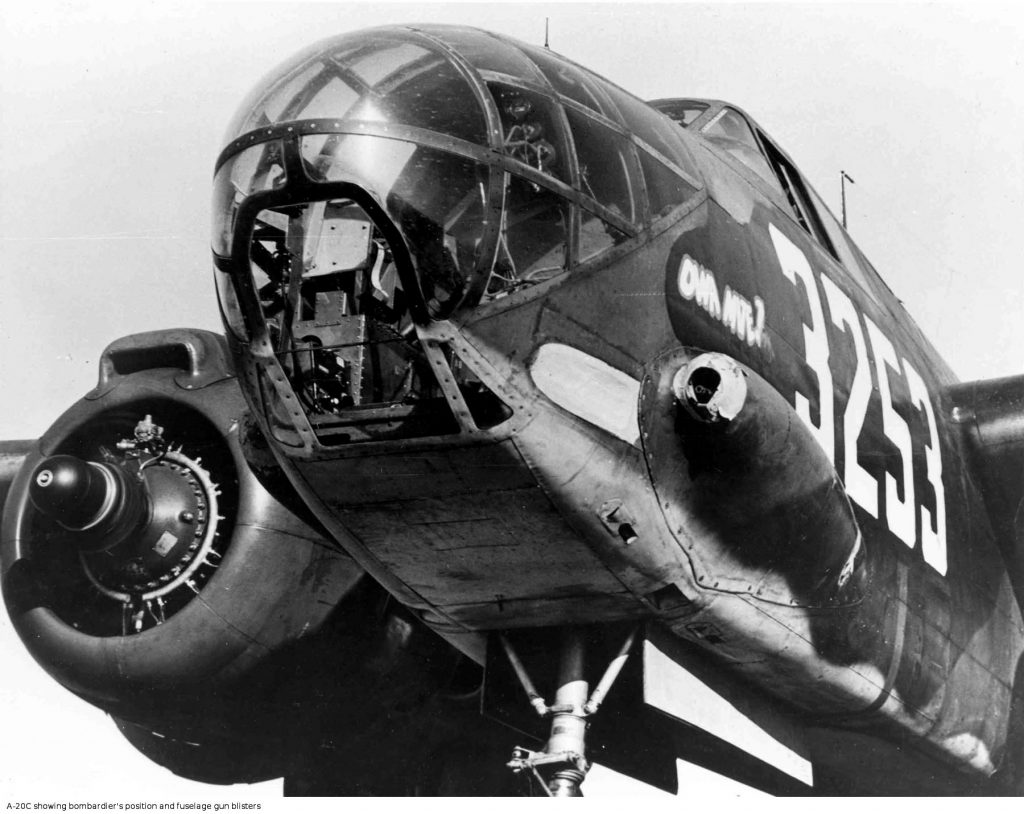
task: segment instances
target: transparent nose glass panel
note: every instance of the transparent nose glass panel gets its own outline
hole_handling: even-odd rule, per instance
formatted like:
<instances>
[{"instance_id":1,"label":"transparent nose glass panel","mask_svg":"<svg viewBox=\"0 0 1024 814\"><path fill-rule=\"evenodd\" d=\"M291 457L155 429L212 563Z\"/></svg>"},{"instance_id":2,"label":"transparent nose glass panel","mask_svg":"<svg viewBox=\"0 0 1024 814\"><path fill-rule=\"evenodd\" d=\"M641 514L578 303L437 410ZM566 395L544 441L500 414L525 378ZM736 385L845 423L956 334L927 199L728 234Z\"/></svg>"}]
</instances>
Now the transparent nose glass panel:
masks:
<instances>
[{"instance_id":1,"label":"transparent nose glass panel","mask_svg":"<svg viewBox=\"0 0 1024 814\"><path fill-rule=\"evenodd\" d=\"M684 145L678 127L664 116L640 100L626 93L609 82L603 85L606 92L613 98L628 129L692 177L697 177L697 171L687 149Z\"/></svg>"},{"instance_id":2,"label":"transparent nose glass panel","mask_svg":"<svg viewBox=\"0 0 1024 814\"><path fill-rule=\"evenodd\" d=\"M474 270L488 259L480 257L480 244L487 225L486 193L488 176L486 167L463 157L408 142L357 135L306 136L302 140L302 153L308 173L313 181L355 180L382 198L385 209L402 231L414 256L424 298L430 310L436 313L459 301Z\"/></svg>"},{"instance_id":3,"label":"transparent nose glass panel","mask_svg":"<svg viewBox=\"0 0 1024 814\"><path fill-rule=\"evenodd\" d=\"M221 269L215 267L214 276L219 305L224 323L235 337L242 341L247 341L248 335L246 328L242 309L238 299L234 284L229 274Z\"/></svg>"},{"instance_id":4,"label":"transparent nose glass panel","mask_svg":"<svg viewBox=\"0 0 1024 814\"><path fill-rule=\"evenodd\" d=\"M231 158L220 167L214 181L212 249L220 257L230 257L232 238L237 210L247 197L255 193L283 188L287 181L281 142L275 140L249 147Z\"/></svg>"},{"instance_id":5,"label":"transparent nose glass panel","mask_svg":"<svg viewBox=\"0 0 1024 814\"><path fill-rule=\"evenodd\" d=\"M557 122L558 111L551 100L525 89L499 83L489 83L488 87L498 108L503 130L503 148L506 155L518 161L568 184L570 180L568 169L570 158L561 130Z\"/></svg>"},{"instance_id":6,"label":"transparent nose glass panel","mask_svg":"<svg viewBox=\"0 0 1024 814\"><path fill-rule=\"evenodd\" d=\"M326 196L315 185L334 182L354 183L375 198L402 236L414 268L403 268L408 297L421 299L430 318L444 319L476 297L493 298L554 276L626 242L652 222L675 211L697 192L696 171L679 128L659 113L604 80L547 52L466 28L425 26L414 29L384 28L328 40L288 62L250 98L232 126L230 150L241 150L219 170L216 183L214 251L222 261L230 256L239 205L256 193L285 190L293 202ZM254 274L270 293L277 264L301 265L303 285L356 272L373 251L372 224L322 203L299 216L277 209L261 225ZM238 323L237 303L221 278L222 304L228 317ZM285 331L270 300L264 302L272 330ZM282 217L295 222L278 228L277 247L265 239ZM292 292L277 290L278 306L296 301ZM281 152L288 151L292 178L285 177ZM279 138L283 139L246 148L253 140ZM252 306L248 292L241 305Z\"/></svg>"},{"instance_id":7,"label":"transparent nose glass panel","mask_svg":"<svg viewBox=\"0 0 1024 814\"><path fill-rule=\"evenodd\" d=\"M472 88L446 55L418 44L381 36L377 40L361 38L355 43L342 41L334 48L308 57L293 67L285 66L279 78L257 97L250 100L229 130L229 139L275 123L303 119L328 118L346 121L361 120L419 127L480 144L488 143L483 110L475 100Z\"/></svg>"},{"instance_id":8,"label":"transparent nose glass panel","mask_svg":"<svg viewBox=\"0 0 1024 814\"><path fill-rule=\"evenodd\" d=\"M683 203L693 195L694 190L675 173L644 150L639 150L638 155L646 187L651 216L655 220L672 212L678 205Z\"/></svg>"},{"instance_id":9,"label":"transparent nose glass panel","mask_svg":"<svg viewBox=\"0 0 1024 814\"><path fill-rule=\"evenodd\" d=\"M628 163L628 157L631 147L625 138L594 120L571 109L566 109L575 141L579 165L580 187L583 192L627 220L637 220L637 214Z\"/></svg>"},{"instance_id":10,"label":"transparent nose glass panel","mask_svg":"<svg viewBox=\"0 0 1024 814\"><path fill-rule=\"evenodd\" d=\"M584 71L560 59L556 59L542 49L524 46L524 50L539 67L557 92L603 115L609 115L595 84Z\"/></svg>"},{"instance_id":11,"label":"transparent nose glass panel","mask_svg":"<svg viewBox=\"0 0 1024 814\"><path fill-rule=\"evenodd\" d=\"M508 176L505 204L498 254L487 290L487 295L494 296L509 293L525 285L541 282L561 272L567 266L567 238L569 227L569 206L567 201L555 193L516 176Z\"/></svg>"},{"instance_id":12,"label":"transparent nose glass panel","mask_svg":"<svg viewBox=\"0 0 1024 814\"><path fill-rule=\"evenodd\" d=\"M517 46L476 29L447 28L443 33L444 40L478 70L495 72L522 79L533 84L543 85L544 77L532 62L526 58Z\"/></svg>"},{"instance_id":13,"label":"transparent nose glass panel","mask_svg":"<svg viewBox=\"0 0 1024 814\"><path fill-rule=\"evenodd\" d=\"M629 237L627 235L601 218L586 210L581 210L581 221L579 239L579 259L581 263L598 256L607 250L625 241Z\"/></svg>"},{"instance_id":14,"label":"transparent nose glass panel","mask_svg":"<svg viewBox=\"0 0 1024 814\"><path fill-rule=\"evenodd\" d=\"M408 42L402 42L382 47L358 51L354 56L341 60L341 64L347 64L354 75L367 85L374 86L389 77L393 77L405 67L422 60L430 54L424 47Z\"/></svg>"}]
</instances>

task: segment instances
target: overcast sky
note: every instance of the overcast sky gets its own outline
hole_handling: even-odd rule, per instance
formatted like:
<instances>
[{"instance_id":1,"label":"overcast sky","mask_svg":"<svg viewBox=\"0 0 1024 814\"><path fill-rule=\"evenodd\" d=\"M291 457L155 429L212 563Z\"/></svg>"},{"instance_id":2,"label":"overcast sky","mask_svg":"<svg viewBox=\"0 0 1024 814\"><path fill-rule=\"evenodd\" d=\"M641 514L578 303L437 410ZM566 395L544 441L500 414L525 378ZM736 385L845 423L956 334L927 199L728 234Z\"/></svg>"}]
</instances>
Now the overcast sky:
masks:
<instances>
[{"instance_id":1,"label":"overcast sky","mask_svg":"<svg viewBox=\"0 0 1024 814\"><path fill-rule=\"evenodd\" d=\"M850 232L955 371L965 380L1024 373L1024 87L1022 15L1008 5L568 4L214 3L80 3L37 2L5 3L0 15L0 368L8 384L0 415L0 438L36 437L96 380L96 358L108 342L127 333L181 325L220 329L209 267L209 210L211 169L230 115L257 80L291 53L322 37L376 24L426 21L470 24L541 44L549 16L551 47L645 98L691 96L727 99L744 108L780 143L837 213L840 169L857 182L848 191ZM5 617L0 622L0 748L0 799L31 790L91 797L178 782L137 756L99 715L46 679L16 642Z\"/></svg>"}]
</instances>

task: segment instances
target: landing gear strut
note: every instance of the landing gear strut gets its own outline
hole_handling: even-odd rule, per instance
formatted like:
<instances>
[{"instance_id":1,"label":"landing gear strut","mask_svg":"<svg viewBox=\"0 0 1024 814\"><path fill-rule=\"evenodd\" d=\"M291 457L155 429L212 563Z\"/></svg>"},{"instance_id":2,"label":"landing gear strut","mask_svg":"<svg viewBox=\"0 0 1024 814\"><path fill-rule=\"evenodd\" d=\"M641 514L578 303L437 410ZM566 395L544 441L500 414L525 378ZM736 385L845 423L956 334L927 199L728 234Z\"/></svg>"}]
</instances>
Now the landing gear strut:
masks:
<instances>
[{"instance_id":1,"label":"landing gear strut","mask_svg":"<svg viewBox=\"0 0 1024 814\"><path fill-rule=\"evenodd\" d=\"M507 638L501 635L500 640L512 666L532 705L539 715L551 718L550 734L543 751L535 752L517 746L508 765L515 773L531 772L549 797L582 797L581 785L590 767L586 759L586 741L587 718L595 714L623 667L633 646L637 630L631 631L588 699L589 685L585 676L585 638L580 628L565 628L561 636L558 677L554 704L549 707L538 693L524 666ZM542 767L548 776L544 777L541 772Z\"/></svg>"}]
</instances>

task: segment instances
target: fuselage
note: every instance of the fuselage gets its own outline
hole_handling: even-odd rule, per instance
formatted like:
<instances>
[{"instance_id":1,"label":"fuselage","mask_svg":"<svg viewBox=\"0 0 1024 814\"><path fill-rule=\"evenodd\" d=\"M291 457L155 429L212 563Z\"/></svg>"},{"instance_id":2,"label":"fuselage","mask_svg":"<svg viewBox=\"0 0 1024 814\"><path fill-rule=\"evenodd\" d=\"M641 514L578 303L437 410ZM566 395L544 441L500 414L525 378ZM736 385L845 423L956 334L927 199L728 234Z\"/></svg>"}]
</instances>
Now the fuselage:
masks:
<instances>
[{"instance_id":1,"label":"fuselage","mask_svg":"<svg viewBox=\"0 0 1024 814\"><path fill-rule=\"evenodd\" d=\"M285 67L242 111L219 162L215 254L221 301L247 398L292 483L322 523L359 564L434 630L480 661L489 631L648 619L705 648L739 674L817 720L918 737L929 752L983 776L1007 766L1014 676L1024 643L1020 613L945 394L954 377L785 154L742 111L715 101L690 103L680 126L615 86L551 53L470 29L428 27L380 29L324 42ZM726 433L679 414L674 374L707 352L730 361L749 384L748 405Z\"/></svg>"}]
</instances>

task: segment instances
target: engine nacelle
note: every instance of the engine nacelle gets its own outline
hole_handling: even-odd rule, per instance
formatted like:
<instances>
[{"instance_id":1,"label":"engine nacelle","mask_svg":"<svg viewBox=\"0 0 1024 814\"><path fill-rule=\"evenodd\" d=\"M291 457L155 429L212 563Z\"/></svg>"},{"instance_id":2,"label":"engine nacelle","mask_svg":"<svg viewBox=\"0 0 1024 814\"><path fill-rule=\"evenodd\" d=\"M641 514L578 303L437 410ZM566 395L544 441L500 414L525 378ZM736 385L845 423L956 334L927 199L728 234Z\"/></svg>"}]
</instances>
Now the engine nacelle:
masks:
<instances>
[{"instance_id":1,"label":"engine nacelle","mask_svg":"<svg viewBox=\"0 0 1024 814\"><path fill-rule=\"evenodd\" d=\"M117 340L102 354L99 386L74 405L29 449L7 496L2 528L3 593L14 627L36 660L63 686L114 716L123 732L143 751L180 774L215 782L251 781L291 773L304 750L318 747L321 733L386 717L440 686L434 677L451 671L454 657L431 633L409 624L356 564L292 509L303 512L276 471L234 379L223 338L206 331L158 331Z\"/></svg>"}]
</instances>

